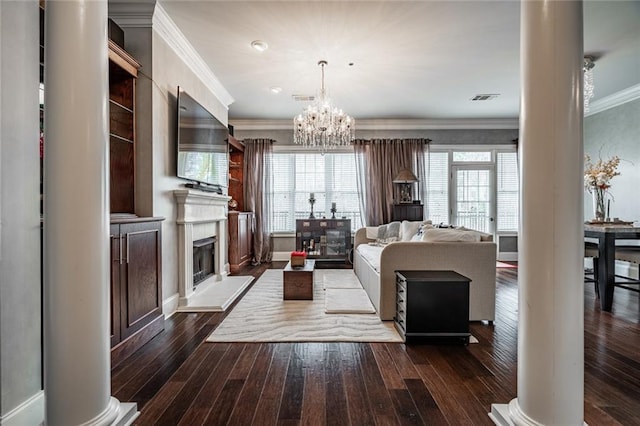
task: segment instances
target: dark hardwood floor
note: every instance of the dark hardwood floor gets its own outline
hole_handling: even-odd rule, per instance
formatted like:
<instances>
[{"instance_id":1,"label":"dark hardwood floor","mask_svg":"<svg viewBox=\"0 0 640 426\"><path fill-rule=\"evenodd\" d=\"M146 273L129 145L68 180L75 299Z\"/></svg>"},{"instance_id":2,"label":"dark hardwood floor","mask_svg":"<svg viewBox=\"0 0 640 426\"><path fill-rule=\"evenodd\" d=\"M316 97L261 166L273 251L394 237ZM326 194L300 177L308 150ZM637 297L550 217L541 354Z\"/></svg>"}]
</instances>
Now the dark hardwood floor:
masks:
<instances>
[{"instance_id":1,"label":"dark hardwood floor","mask_svg":"<svg viewBox=\"0 0 640 426\"><path fill-rule=\"evenodd\" d=\"M225 313L179 313L166 320L166 329L129 358L112 368L112 394L121 401L136 401L141 414L135 423L141 425L242 425L297 424L316 425L367 424L492 425L487 415L492 403L506 403L516 396L517 358L517 269L498 269L497 298L497 318L494 326L472 323L471 332L480 342L466 346L386 344L378 343L289 343L245 344L206 343L202 342L224 318ZM601 312L591 284L585 290L585 421L590 425L640 425L640 313L637 293L616 289L613 313ZM265 266L246 269L243 274L259 275L265 270Z\"/></svg>"}]
</instances>

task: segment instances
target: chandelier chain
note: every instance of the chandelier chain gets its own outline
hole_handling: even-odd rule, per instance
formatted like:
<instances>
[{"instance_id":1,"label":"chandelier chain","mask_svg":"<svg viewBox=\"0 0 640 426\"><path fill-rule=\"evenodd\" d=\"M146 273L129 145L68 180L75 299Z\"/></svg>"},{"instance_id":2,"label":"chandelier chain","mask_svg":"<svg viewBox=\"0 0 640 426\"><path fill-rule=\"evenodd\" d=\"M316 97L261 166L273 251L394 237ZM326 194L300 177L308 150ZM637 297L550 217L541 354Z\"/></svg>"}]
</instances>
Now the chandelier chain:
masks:
<instances>
[{"instance_id":1,"label":"chandelier chain","mask_svg":"<svg viewBox=\"0 0 640 426\"><path fill-rule=\"evenodd\" d=\"M583 95L584 101L584 111L587 112L589 111L589 107L590 101L594 94L593 69L595 65L594 58L591 56L585 56L583 61L584 81L584 91Z\"/></svg>"}]
</instances>

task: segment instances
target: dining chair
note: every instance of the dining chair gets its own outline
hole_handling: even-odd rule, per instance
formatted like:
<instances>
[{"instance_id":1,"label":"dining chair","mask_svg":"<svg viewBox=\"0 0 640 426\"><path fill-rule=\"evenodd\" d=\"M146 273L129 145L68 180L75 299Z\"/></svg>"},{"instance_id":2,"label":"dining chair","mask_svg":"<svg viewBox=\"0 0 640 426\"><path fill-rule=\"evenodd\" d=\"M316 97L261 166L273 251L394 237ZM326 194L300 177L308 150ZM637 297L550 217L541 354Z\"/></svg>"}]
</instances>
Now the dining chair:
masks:
<instances>
[{"instance_id":1,"label":"dining chair","mask_svg":"<svg viewBox=\"0 0 640 426\"><path fill-rule=\"evenodd\" d=\"M585 242L584 255L585 258L592 258L592 268L585 269L585 274L584 279L585 283L594 283L594 290L597 298L599 298L598 275L598 258L599 254L598 249L598 244L590 242Z\"/></svg>"},{"instance_id":2,"label":"dining chair","mask_svg":"<svg viewBox=\"0 0 640 426\"><path fill-rule=\"evenodd\" d=\"M640 246L616 246L615 255L615 259L618 260L640 265ZM640 279L634 279L619 275L616 275L616 278L621 278L615 280L615 286L621 288L640 293L640 288L628 287L631 285L640 285Z\"/></svg>"}]
</instances>

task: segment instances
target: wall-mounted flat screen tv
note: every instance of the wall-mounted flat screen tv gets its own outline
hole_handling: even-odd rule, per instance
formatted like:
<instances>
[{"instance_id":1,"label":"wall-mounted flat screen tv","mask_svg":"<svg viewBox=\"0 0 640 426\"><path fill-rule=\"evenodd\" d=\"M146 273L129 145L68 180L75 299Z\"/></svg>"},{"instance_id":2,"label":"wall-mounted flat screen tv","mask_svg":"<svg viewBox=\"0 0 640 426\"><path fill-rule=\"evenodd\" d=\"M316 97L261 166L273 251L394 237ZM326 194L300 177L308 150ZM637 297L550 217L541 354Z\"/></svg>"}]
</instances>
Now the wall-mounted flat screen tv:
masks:
<instances>
[{"instance_id":1,"label":"wall-mounted flat screen tv","mask_svg":"<svg viewBox=\"0 0 640 426\"><path fill-rule=\"evenodd\" d=\"M216 189L228 188L228 129L205 108L192 97L178 86L178 125L177 148L177 177L198 183L210 185Z\"/></svg>"}]
</instances>

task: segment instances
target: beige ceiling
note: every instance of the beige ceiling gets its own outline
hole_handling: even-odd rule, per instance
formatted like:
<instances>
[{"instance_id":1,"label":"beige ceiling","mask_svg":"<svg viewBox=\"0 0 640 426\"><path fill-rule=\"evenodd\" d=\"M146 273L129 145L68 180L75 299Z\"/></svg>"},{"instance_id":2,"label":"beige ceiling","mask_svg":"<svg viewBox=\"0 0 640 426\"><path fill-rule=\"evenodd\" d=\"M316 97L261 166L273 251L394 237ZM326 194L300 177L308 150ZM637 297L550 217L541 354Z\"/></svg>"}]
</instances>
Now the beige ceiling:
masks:
<instances>
[{"instance_id":1,"label":"beige ceiling","mask_svg":"<svg viewBox=\"0 0 640 426\"><path fill-rule=\"evenodd\" d=\"M326 86L335 104L357 119L456 119L517 118L519 105L519 35L520 3L516 1L291 1L277 2L161 0L160 4L198 52L235 101L230 107L228 119L292 119L307 103L293 100L292 95L315 95L320 86L320 68L316 65L319 59L327 59ZM640 83L640 1L588 1L584 1L585 53L596 55L595 80L595 101ZM259 54L249 46L254 39L268 42L269 49ZM496 99L481 102L469 100L476 94L500 94ZM270 86L281 86L282 92L276 95L269 91Z\"/></svg>"}]
</instances>

